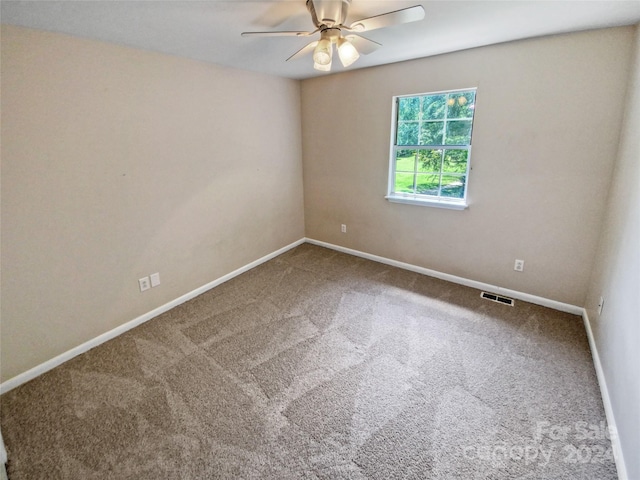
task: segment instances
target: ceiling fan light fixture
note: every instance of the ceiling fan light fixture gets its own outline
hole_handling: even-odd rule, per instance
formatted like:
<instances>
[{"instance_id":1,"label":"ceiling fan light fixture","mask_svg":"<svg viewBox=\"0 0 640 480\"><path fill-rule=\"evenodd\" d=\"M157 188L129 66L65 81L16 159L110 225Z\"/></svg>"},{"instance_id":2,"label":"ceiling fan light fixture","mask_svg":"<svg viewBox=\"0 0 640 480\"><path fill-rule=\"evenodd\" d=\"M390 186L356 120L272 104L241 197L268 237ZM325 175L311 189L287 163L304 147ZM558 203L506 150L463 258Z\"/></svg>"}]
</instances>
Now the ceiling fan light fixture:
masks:
<instances>
[{"instance_id":1,"label":"ceiling fan light fixture","mask_svg":"<svg viewBox=\"0 0 640 480\"><path fill-rule=\"evenodd\" d=\"M332 62L333 50L333 44L336 44L336 50L342 64L346 68L353 64L362 55L367 55L379 48L381 44L356 34L343 37L343 31L350 32L361 32L395 26L424 19L425 13L423 5L417 5L361 19L349 25L345 23L352 0L305 0L314 27L314 31L280 31L242 32L241 36L261 36L268 37L283 36L308 37L320 32L320 39L309 43L290 56L287 61L296 59L313 52L314 69L322 71L330 71Z\"/></svg>"},{"instance_id":2,"label":"ceiling fan light fixture","mask_svg":"<svg viewBox=\"0 0 640 480\"><path fill-rule=\"evenodd\" d=\"M326 65L322 65L318 63L314 62L314 69L318 70L319 71L329 72L331 69L332 64L330 61L330 63Z\"/></svg>"},{"instance_id":3,"label":"ceiling fan light fixture","mask_svg":"<svg viewBox=\"0 0 640 480\"><path fill-rule=\"evenodd\" d=\"M330 40L326 38L322 38L318 43L314 50L313 57L314 63L323 66L330 65L332 60L332 44Z\"/></svg>"},{"instance_id":4,"label":"ceiling fan light fixture","mask_svg":"<svg viewBox=\"0 0 640 480\"><path fill-rule=\"evenodd\" d=\"M338 55L342 64L345 68L349 66L355 62L360 56L360 55L354 45L348 40L346 38L340 37L337 42Z\"/></svg>"}]
</instances>

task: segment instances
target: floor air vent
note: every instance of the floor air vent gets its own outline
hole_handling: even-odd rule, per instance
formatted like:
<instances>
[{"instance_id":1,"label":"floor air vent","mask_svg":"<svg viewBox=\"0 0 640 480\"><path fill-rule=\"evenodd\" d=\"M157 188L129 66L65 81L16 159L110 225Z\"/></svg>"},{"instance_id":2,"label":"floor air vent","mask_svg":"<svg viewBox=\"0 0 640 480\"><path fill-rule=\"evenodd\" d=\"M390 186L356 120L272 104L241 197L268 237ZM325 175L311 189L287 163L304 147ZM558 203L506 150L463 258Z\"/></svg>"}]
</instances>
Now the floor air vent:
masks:
<instances>
[{"instance_id":1,"label":"floor air vent","mask_svg":"<svg viewBox=\"0 0 640 480\"><path fill-rule=\"evenodd\" d=\"M501 296L494 294L486 292L481 292L481 297L495 302L500 303L511 306L514 306L514 300L510 298Z\"/></svg>"}]
</instances>

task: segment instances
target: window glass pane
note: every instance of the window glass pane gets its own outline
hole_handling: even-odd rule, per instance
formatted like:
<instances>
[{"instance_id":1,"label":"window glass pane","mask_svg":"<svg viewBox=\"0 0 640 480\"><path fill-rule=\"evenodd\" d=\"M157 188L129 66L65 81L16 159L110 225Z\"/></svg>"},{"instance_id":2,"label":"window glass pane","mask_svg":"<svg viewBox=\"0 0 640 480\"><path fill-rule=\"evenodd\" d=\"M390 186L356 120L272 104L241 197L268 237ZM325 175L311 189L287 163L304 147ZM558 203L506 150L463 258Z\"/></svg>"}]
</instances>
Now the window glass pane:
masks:
<instances>
[{"instance_id":1,"label":"window glass pane","mask_svg":"<svg viewBox=\"0 0 640 480\"><path fill-rule=\"evenodd\" d=\"M446 150L444 155L444 159L442 171L446 173L463 173L463 174L467 172L467 168L468 150Z\"/></svg>"},{"instance_id":2,"label":"window glass pane","mask_svg":"<svg viewBox=\"0 0 640 480\"><path fill-rule=\"evenodd\" d=\"M444 122L422 122L422 126L420 134L420 145L442 145L442 138L444 126Z\"/></svg>"},{"instance_id":3,"label":"window glass pane","mask_svg":"<svg viewBox=\"0 0 640 480\"><path fill-rule=\"evenodd\" d=\"M414 173L396 173L394 191L398 193L414 193L413 185L414 177Z\"/></svg>"},{"instance_id":4,"label":"window glass pane","mask_svg":"<svg viewBox=\"0 0 640 480\"><path fill-rule=\"evenodd\" d=\"M418 139L419 123L409 123L399 122L398 126L397 137L397 145L418 145Z\"/></svg>"},{"instance_id":5,"label":"window glass pane","mask_svg":"<svg viewBox=\"0 0 640 480\"><path fill-rule=\"evenodd\" d=\"M453 121L447 122L447 128L445 145L470 145L471 136L472 120L464 120L462 121Z\"/></svg>"},{"instance_id":6,"label":"window glass pane","mask_svg":"<svg viewBox=\"0 0 640 480\"><path fill-rule=\"evenodd\" d=\"M418 150L418 163L417 167L419 172L429 172L440 173L441 169L443 150L429 149L430 150L424 149L426 150Z\"/></svg>"},{"instance_id":7,"label":"window glass pane","mask_svg":"<svg viewBox=\"0 0 640 480\"><path fill-rule=\"evenodd\" d=\"M396 133L392 147L390 193L406 197L411 196L464 201L466 185L470 161L470 149L475 109L476 90L465 91L436 92L403 97L395 97L396 117L395 121Z\"/></svg>"},{"instance_id":8,"label":"window glass pane","mask_svg":"<svg viewBox=\"0 0 640 480\"><path fill-rule=\"evenodd\" d=\"M460 198L464 198L464 190L466 178L465 176L457 175L443 175L442 180L441 197Z\"/></svg>"},{"instance_id":9,"label":"window glass pane","mask_svg":"<svg viewBox=\"0 0 640 480\"><path fill-rule=\"evenodd\" d=\"M422 118L424 120L430 120L443 119L445 112L447 95L430 95L423 97Z\"/></svg>"},{"instance_id":10,"label":"window glass pane","mask_svg":"<svg viewBox=\"0 0 640 480\"><path fill-rule=\"evenodd\" d=\"M398 120L402 121L413 120L419 120L420 106L420 97L406 97L404 98L400 98L398 104Z\"/></svg>"},{"instance_id":11,"label":"window glass pane","mask_svg":"<svg viewBox=\"0 0 640 480\"><path fill-rule=\"evenodd\" d=\"M473 116L475 105L475 92L471 91L472 92L458 92L449 94L447 101L447 118L472 118Z\"/></svg>"},{"instance_id":12,"label":"window glass pane","mask_svg":"<svg viewBox=\"0 0 640 480\"><path fill-rule=\"evenodd\" d=\"M396 153L396 171L414 172L415 168L415 162L416 150L398 150Z\"/></svg>"},{"instance_id":13,"label":"window glass pane","mask_svg":"<svg viewBox=\"0 0 640 480\"><path fill-rule=\"evenodd\" d=\"M437 196L439 188L440 180L440 174L418 174L416 180L416 193L421 194L429 195L433 195Z\"/></svg>"}]
</instances>

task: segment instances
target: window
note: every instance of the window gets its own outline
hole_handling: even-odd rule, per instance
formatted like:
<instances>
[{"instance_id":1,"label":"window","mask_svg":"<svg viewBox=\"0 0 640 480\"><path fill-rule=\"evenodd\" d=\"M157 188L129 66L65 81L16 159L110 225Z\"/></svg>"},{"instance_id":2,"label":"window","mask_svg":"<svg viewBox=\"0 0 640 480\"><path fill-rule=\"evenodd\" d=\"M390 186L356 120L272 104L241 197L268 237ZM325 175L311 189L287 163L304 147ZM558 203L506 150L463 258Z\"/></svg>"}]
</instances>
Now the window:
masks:
<instances>
[{"instance_id":1,"label":"window","mask_svg":"<svg viewBox=\"0 0 640 480\"><path fill-rule=\"evenodd\" d=\"M461 209L466 208L466 195L470 161L472 132L475 106L476 89L461 90L410 96L394 97L394 126L390 165L389 191L386 198L390 201Z\"/></svg>"}]
</instances>

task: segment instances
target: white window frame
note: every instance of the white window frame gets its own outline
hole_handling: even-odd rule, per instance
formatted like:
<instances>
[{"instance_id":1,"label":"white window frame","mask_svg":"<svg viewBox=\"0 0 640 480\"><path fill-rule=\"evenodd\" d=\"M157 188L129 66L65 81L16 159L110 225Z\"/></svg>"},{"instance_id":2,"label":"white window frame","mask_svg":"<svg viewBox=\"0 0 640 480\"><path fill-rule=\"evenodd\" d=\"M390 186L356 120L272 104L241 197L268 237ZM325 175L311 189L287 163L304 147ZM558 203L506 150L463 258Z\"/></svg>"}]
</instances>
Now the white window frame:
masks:
<instances>
[{"instance_id":1,"label":"white window frame","mask_svg":"<svg viewBox=\"0 0 640 480\"><path fill-rule=\"evenodd\" d=\"M400 98L422 97L473 91L476 95L477 102L477 87L414 94L400 95L392 97L392 114L388 188L386 198L389 202L462 210L468 208L467 197L469 174L471 167L471 147L475 117L475 110L472 120L471 138L468 145L397 145L398 111L398 106ZM455 198L413 193L394 192L395 182L396 150L418 150L426 148L449 150L456 149L463 149L468 151L467 162L467 170L465 174L465 186L463 198ZM445 133L447 118L445 109Z\"/></svg>"}]
</instances>

